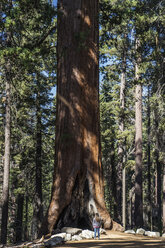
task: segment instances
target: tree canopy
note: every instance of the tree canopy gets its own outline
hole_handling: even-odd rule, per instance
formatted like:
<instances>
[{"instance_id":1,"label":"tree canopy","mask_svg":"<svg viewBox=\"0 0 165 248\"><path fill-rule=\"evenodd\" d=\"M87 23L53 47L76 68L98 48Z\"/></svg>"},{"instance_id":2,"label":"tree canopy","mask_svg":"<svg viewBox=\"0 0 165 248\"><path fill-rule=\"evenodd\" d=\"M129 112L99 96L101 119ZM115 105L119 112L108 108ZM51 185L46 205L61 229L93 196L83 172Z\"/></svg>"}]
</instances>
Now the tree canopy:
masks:
<instances>
[{"instance_id":1,"label":"tree canopy","mask_svg":"<svg viewBox=\"0 0 165 248\"><path fill-rule=\"evenodd\" d=\"M143 227L150 230L165 232L165 172L165 153L164 149L165 139L165 20L165 3L161 0L110 0L80 0L76 1L26 0L1 0L0 7L0 157L0 195L2 199L0 209L1 243L12 243L35 238L39 235L67 225L85 228L91 228L91 220L94 213L99 212L103 219L106 228L132 228Z\"/></svg>"}]
</instances>

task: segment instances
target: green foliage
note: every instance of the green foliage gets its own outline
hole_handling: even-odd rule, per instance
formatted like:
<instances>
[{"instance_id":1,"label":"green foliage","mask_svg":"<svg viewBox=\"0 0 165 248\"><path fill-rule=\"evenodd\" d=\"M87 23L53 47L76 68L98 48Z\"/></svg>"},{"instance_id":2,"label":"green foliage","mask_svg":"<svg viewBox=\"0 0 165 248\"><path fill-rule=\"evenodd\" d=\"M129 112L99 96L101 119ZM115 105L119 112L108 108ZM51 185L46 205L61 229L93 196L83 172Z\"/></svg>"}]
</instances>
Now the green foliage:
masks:
<instances>
[{"instance_id":1,"label":"green foliage","mask_svg":"<svg viewBox=\"0 0 165 248\"><path fill-rule=\"evenodd\" d=\"M143 88L143 184L144 212L147 212L148 198L148 146L150 146L151 166L150 170L151 179L152 204L154 208L155 194L155 184L156 162L155 151L159 153L159 162L164 165L165 157L164 147L165 135L165 89L164 84L165 18L164 12L165 8L163 1L113 0L100 0L100 38L99 36L100 50L100 72L101 76L100 93L100 113L102 157L105 179L105 196L107 207L111 214L115 219L116 197L116 184L117 166L119 162L118 151L120 144L124 144L125 150L126 186L127 190L126 197L128 207L133 195L135 176L134 140L135 134L135 113L134 109L135 101L134 95L136 82L134 78L135 70L134 66L137 58L141 58L139 69L140 82ZM42 172L43 208L45 213L49 204L52 184L52 178L54 163L55 124L56 100L52 94L55 89L57 68L56 53L57 36L56 29L56 16L57 12L47 0L38 0L6 1L2 0L0 4L1 9L0 20L0 112L0 145L1 149L0 160L3 161L4 152L5 100L6 64L10 64L11 100L11 155L9 227L10 233L14 233L14 226L17 206L16 201L18 194L24 194L23 229L27 227L30 234L33 211L33 202L35 191L35 183L37 115L41 116L42 152L41 160L42 166ZM121 109L120 98L121 74L123 70L123 64L124 52L126 57L126 72L125 106ZM78 49L86 49L87 32L79 32L74 37L78 45ZM135 40L137 36L140 41L140 48L135 53ZM122 118L124 119L124 131L119 131L119 124ZM150 115L147 114L150 106ZM12 241L14 234L10 236ZM150 116L150 127L148 122ZM69 137L62 137L64 140ZM28 204L28 214L26 208Z\"/></svg>"},{"instance_id":2,"label":"green foliage","mask_svg":"<svg viewBox=\"0 0 165 248\"><path fill-rule=\"evenodd\" d=\"M165 4L161 1L132 1L128 0L124 1L116 0L112 1L100 0L100 61L101 83L101 98L100 96L101 105L100 109L101 113L102 148L104 172L105 176L105 195L108 208L113 215L115 211L115 194L113 191L113 171L118 162L118 146L120 142L124 142L126 155L126 160L125 165L126 169L127 191L127 203L129 203L130 197L130 192L133 192L134 182L134 167L135 163L134 158L134 144L135 128L134 124L135 118L134 108L135 102L134 95L136 82L134 79L135 71L134 66L137 58L141 58L139 69L140 82L143 87L143 152L144 156L143 160L144 168L143 176L144 184L144 212L148 212L148 200L147 196L148 192L148 171L147 167L148 159L148 129L150 129L150 138L151 166L150 170L151 176L151 190L155 192L153 184L155 179L154 174L156 170L156 162L154 154L156 148L159 152L159 162L164 163L165 159L164 151L162 149L165 135L164 116L164 63L163 61L165 45L164 40L164 14ZM125 106L124 110L120 108L119 96L120 86L120 77L123 67L122 62L124 51L126 55L126 72ZM151 88L150 103L151 127L148 127L148 118L147 114L148 104L147 87ZM124 132L119 131L120 118L124 118ZM140 41L140 46L135 53L135 39L137 36Z\"/></svg>"},{"instance_id":3,"label":"green foliage","mask_svg":"<svg viewBox=\"0 0 165 248\"><path fill-rule=\"evenodd\" d=\"M6 63L10 64L11 100L11 160L10 183L10 201L14 208L9 210L9 219L11 219L9 226L9 230L14 224L17 206L14 202L19 194L24 194L24 205L28 197L28 209L24 208L24 217L23 221L25 226L27 224L25 219L28 214L28 231L30 234L30 228L33 212L33 202L35 191L36 136L37 128L37 95L40 94L40 107L42 142L42 156L41 160L43 173L47 175L43 177L43 193L44 199L43 206L45 212L49 203L52 183L52 175L54 164L54 145L55 113L54 97L52 93L56 84L56 10L47 0L35 1L30 0L20 1L5 1L0 4L2 12L0 14L2 18L0 24L1 28L0 41L0 82L0 116L0 132L1 136L0 141L1 151L0 158L2 158L4 153L4 120L6 67ZM10 238L15 237L9 234ZM40 87L38 86L39 81Z\"/></svg>"}]
</instances>

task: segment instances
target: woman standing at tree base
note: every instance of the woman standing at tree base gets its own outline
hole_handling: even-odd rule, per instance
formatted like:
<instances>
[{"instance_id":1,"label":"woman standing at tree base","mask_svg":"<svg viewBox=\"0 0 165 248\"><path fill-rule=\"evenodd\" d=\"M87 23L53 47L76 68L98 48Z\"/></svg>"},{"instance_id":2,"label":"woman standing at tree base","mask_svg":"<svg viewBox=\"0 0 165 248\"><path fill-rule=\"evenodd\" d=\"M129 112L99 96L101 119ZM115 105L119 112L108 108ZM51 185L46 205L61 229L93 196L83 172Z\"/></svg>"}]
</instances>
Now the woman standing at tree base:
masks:
<instances>
[{"instance_id":1,"label":"woman standing at tree base","mask_svg":"<svg viewBox=\"0 0 165 248\"><path fill-rule=\"evenodd\" d=\"M94 218L93 219L94 236L94 239L96 239L96 233L98 235L98 239L100 239L100 232L101 222L101 218L100 218L98 213L96 213Z\"/></svg>"}]
</instances>

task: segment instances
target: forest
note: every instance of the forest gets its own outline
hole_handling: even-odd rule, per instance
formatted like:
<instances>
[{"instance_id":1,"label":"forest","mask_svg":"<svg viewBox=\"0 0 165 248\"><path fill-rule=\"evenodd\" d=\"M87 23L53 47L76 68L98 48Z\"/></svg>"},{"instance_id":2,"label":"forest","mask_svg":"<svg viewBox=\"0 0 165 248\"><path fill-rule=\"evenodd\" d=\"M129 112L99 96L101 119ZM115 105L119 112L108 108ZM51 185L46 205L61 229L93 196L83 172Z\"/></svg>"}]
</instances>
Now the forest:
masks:
<instances>
[{"instance_id":1,"label":"forest","mask_svg":"<svg viewBox=\"0 0 165 248\"><path fill-rule=\"evenodd\" d=\"M55 229L67 226L92 229L91 219L97 211L102 218L105 229L136 229L140 227L164 233L165 229L165 2L161 0L53 0L0 0L0 186L0 244L13 244L25 240L32 240L44 234L51 233Z\"/></svg>"}]
</instances>

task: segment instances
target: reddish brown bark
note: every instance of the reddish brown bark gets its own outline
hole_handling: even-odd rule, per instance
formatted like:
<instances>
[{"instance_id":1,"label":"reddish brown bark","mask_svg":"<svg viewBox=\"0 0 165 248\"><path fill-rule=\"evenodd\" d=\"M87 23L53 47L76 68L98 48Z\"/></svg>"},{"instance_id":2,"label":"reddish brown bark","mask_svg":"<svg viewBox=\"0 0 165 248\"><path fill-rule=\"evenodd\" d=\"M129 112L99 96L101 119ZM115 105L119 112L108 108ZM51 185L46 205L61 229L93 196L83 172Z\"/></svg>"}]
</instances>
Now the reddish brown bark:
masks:
<instances>
[{"instance_id":1,"label":"reddish brown bark","mask_svg":"<svg viewBox=\"0 0 165 248\"><path fill-rule=\"evenodd\" d=\"M99 117L99 100L98 93L99 89L98 60L98 1L94 0L79 0L75 1L71 0L60 0L58 6L59 15L58 16L58 47L57 106L56 135L55 158L55 169L52 192L52 197L47 216L42 229L42 233L50 232L56 227L67 226L65 225L80 227L90 227L93 213L99 212L104 221L104 226L108 228L112 227L112 221L106 209L104 199L103 176L101 164Z\"/></svg>"}]
</instances>

